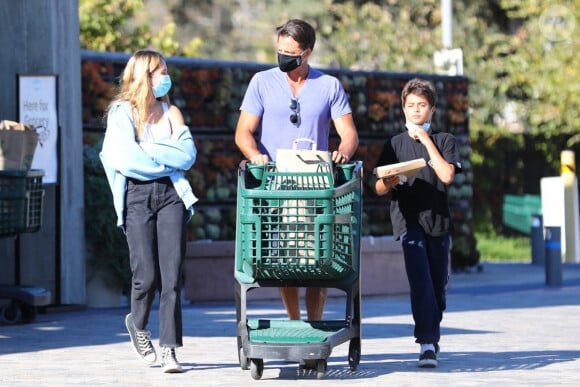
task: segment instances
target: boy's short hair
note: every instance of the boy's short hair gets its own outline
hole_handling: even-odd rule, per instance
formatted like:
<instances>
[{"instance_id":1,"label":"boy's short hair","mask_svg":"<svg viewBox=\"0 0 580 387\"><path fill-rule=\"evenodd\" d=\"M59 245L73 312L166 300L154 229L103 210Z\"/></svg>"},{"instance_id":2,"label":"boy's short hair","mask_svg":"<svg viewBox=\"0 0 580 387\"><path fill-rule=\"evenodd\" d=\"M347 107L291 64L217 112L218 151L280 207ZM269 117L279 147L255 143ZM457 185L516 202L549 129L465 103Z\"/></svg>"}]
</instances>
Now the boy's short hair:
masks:
<instances>
[{"instance_id":1,"label":"boy's short hair","mask_svg":"<svg viewBox=\"0 0 580 387\"><path fill-rule=\"evenodd\" d=\"M431 106L436 106L437 95L436 90L433 84L426 80L418 78L414 78L407 82L403 89L401 94L401 98L403 106L409 94L424 96L428 101Z\"/></svg>"}]
</instances>

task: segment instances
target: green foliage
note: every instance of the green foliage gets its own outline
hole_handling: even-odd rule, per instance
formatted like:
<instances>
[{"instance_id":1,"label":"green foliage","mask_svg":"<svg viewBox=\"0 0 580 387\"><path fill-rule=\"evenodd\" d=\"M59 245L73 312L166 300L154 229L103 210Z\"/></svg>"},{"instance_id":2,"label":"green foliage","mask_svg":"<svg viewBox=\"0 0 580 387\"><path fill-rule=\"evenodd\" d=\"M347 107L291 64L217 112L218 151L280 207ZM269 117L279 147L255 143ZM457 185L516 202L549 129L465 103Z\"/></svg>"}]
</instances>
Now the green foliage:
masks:
<instances>
[{"instance_id":1,"label":"green foliage","mask_svg":"<svg viewBox=\"0 0 580 387\"><path fill-rule=\"evenodd\" d=\"M143 48L150 48L158 50L168 56L195 56L202 45L200 38L193 38L181 46L175 38L177 27L174 22L170 22L154 32L151 28L151 24L148 18L156 18L155 14L148 15L143 0L79 0L80 41L81 48L94 51L126 52L130 53ZM144 21L136 21L144 18Z\"/></svg>"},{"instance_id":2,"label":"green foliage","mask_svg":"<svg viewBox=\"0 0 580 387\"><path fill-rule=\"evenodd\" d=\"M121 287L127 294L130 288L131 278L128 249L125 237L121 229L116 226L116 216L112 203L111 194L99 156L100 147L85 145L83 150L84 156L85 224L85 230L88 261L88 268L87 272L89 277L99 272L106 274L104 278L112 285Z\"/></svg>"},{"instance_id":3,"label":"green foliage","mask_svg":"<svg viewBox=\"0 0 580 387\"><path fill-rule=\"evenodd\" d=\"M476 237L478 241L478 249L480 253L480 259L484 262L500 262L504 261L521 262L531 262L531 245L530 238L526 236L512 236L506 237L493 232L476 232Z\"/></svg>"},{"instance_id":4,"label":"green foliage","mask_svg":"<svg viewBox=\"0 0 580 387\"><path fill-rule=\"evenodd\" d=\"M124 27L130 18L137 12L143 8L143 0L130 0L122 2L107 0L80 0L79 6L80 39L82 48L97 51L124 51L132 49L134 43L132 34L127 34ZM145 31L137 29L133 31L134 36Z\"/></svg>"},{"instance_id":5,"label":"green foliage","mask_svg":"<svg viewBox=\"0 0 580 387\"><path fill-rule=\"evenodd\" d=\"M536 134L516 134L506 133L486 134L480 131L471 141L473 152L471 158L474 176L474 194L472 203L473 209L475 230L481 232L510 233L504 227L502 219L502 206L504 195L540 194L540 181L543 177L560 175L560 151L566 148L568 136L565 132L558 135ZM575 153L577 160L580 155L580 144L575 144L569 148Z\"/></svg>"},{"instance_id":6,"label":"green foliage","mask_svg":"<svg viewBox=\"0 0 580 387\"><path fill-rule=\"evenodd\" d=\"M342 2L332 2L327 13L317 16L319 36L323 42L322 61L328 65L354 69L423 72L431 72L433 51L437 46L433 44L437 34L434 29L439 20L434 1L413 2L391 1L386 5L380 5L384 2L359 2L346 1Z\"/></svg>"},{"instance_id":7,"label":"green foliage","mask_svg":"<svg viewBox=\"0 0 580 387\"><path fill-rule=\"evenodd\" d=\"M518 121L514 129L531 133L542 133L549 137L563 133L570 135L580 130L580 116L576 113L580 107L580 101L576 96L579 90L578 82L569 82L580 75L575 59L580 43L577 33L561 33L556 41L553 34L545 33L551 23L547 17L559 11L551 0L527 0L519 1L506 0L498 2L487 1L494 4L486 10L476 2L455 3L460 9L456 16L459 24L474 18L479 22L463 25L465 33L458 35L457 45L464 48L467 75L472 79L471 91L473 110L471 125L472 132L492 133L509 128L504 124L506 106L512 107ZM580 15L580 1L576 0L567 3L564 10L561 28L573 31Z\"/></svg>"}]
</instances>

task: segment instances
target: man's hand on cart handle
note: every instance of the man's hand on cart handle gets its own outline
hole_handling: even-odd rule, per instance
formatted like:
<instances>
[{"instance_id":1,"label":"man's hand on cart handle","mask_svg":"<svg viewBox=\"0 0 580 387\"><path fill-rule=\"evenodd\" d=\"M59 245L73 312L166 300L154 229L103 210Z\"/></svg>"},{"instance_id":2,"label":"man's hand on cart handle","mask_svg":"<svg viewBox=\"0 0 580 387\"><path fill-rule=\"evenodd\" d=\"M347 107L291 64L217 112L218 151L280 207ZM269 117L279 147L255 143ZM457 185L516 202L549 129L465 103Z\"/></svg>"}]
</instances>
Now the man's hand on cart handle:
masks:
<instances>
[{"instance_id":1,"label":"man's hand on cart handle","mask_svg":"<svg viewBox=\"0 0 580 387\"><path fill-rule=\"evenodd\" d=\"M332 152L332 160L334 163L341 164L347 163L349 161L349 157L347 155L336 150Z\"/></svg>"},{"instance_id":2,"label":"man's hand on cart handle","mask_svg":"<svg viewBox=\"0 0 580 387\"><path fill-rule=\"evenodd\" d=\"M269 159L268 155L258 153L250 157L249 162L255 164L266 164L269 160Z\"/></svg>"}]
</instances>

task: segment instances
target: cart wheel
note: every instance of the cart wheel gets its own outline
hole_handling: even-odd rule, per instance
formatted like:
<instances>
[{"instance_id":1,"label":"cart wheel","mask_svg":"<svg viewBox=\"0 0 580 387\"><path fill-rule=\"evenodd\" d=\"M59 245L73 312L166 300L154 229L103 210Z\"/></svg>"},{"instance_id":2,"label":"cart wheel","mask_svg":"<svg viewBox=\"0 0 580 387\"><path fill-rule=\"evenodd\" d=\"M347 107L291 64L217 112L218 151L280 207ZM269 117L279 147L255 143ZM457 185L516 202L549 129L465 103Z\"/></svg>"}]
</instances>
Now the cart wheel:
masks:
<instances>
[{"instance_id":1,"label":"cart wheel","mask_svg":"<svg viewBox=\"0 0 580 387\"><path fill-rule=\"evenodd\" d=\"M243 347L239 347L238 356L239 362L242 370L248 370L250 367L250 363L249 359L245 356L244 352Z\"/></svg>"},{"instance_id":2,"label":"cart wheel","mask_svg":"<svg viewBox=\"0 0 580 387\"><path fill-rule=\"evenodd\" d=\"M22 311L21 306L19 302L13 300L7 305L3 306L0 310L0 317L2 321L8 324L13 324L17 323L21 321L22 315Z\"/></svg>"},{"instance_id":3,"label":"cart wheel","mask_svg":"<svg viewBox=\"0 0 580 387\"><path fill-rule=\"evenodd\" d=\"M316 370L317 368L317 359L303 359L300 363L299 367L304 369L307 370Z\"/></svg>"},{"instance_id":4,"label":"cart wheel","mask_svg":"<svg viewBox=\"0 0 580 387\"><path fill-rule=\"evenodd\" d=\"M349 352L348 359L351 372L352 371L356 371L357 367L360 362L361 352L361 345L360 338L355 338L350 340L349 347Z\"/></svg>"},{"instance_id":5,"label":"cart wheel","mask_svg":"<svg viewBox=\"0 0 580 387\"><path fill-rule=\"evenodd\" d=\"M327 361L324 359L318 359L316 365L317 379L324 379L327 369Z\"/></svg>"},{"instance_id":6,"label":"cart wheel","mask_svg":"<svg viewBox=\"0 0 580 387\"><path fill-rule=\"evenodd\" d=\"M251 375L253 379L258 380L262 378L264 366L263 359L251 359L250 362L250 369Z\"/></svg>"}]
</instances>

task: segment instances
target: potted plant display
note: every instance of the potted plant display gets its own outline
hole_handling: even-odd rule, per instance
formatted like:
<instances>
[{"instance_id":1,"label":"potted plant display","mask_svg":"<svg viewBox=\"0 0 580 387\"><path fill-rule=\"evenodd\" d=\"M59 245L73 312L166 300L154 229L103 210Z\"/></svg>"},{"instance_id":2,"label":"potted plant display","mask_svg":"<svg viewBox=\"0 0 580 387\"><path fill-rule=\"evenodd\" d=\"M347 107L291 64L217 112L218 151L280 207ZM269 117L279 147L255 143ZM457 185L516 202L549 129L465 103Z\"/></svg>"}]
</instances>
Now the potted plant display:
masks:
<instances>
[{"instance_id":1,"label":"potted plant display","mask_svg":"<svg viewBox=\"0 0 580 387\"><path fill-rule=\"evenodd\" d=\"M85 228L87 255L87 306L92 307L112 307L121 305L122 296L129 293L131 276L126 240L122 232L116 225L116 217L112 202L111 194L99 156L99 146L91 145L84 145L84 178L85 200Z\"/></svg>"}]
</instances>

